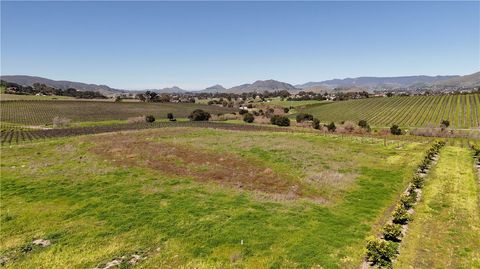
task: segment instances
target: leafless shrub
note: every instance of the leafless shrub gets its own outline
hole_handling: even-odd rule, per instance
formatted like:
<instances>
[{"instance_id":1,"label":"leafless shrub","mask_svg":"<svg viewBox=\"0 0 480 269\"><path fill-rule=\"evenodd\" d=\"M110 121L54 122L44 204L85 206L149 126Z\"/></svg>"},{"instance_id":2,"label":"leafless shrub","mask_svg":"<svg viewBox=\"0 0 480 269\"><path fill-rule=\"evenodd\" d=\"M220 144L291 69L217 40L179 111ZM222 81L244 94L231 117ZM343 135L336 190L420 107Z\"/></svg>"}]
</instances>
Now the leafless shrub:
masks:
<instances>
[{"instance_id":1,"label":"leafless shrub","mask_svg":"<svg viewBox=\"0 0 480 269\"><path fill-rule=\"evenodd\" d=\"M255 123L266 124L270 124L270 119L264 116L258 116L257 118L256 116L254 121Z\"/></svg>"},{"instance_id":2,"label":"leafless shrub","mask_svg":"<svg viewBox=\"0 0 480 269\"><path fill-rule=\"evenodd\" d=\"M142 123L146 122L146 117L144 116L140 116L136 117L131 117L127 119L128 123Z\"/></svg>"},{"instance_id":3,"label":"leafless shrub","mask_svg":"<svg viewBox=\"0 0 480 269\"><path fill-rule=\"evenodd\" d=\"M347 121L342 124L338 126L337 127L335 131L336 133L345 134L360 134L367 133L367 130L363 128L362 128L355 123L350 121Z\"/></svg>"},{"instance_id":4,"label":"leafless shrub","mask_svg":"<svg viewBox=\"0 0 480 269\"><path fill-rule=\"evenodd\" d=\"M219 115L212 115L210 119L212 121L220 121L233 120L240 119L237 115L231 114L221 114Z\"/></svg>"},{"instance_id":5,"label":"leafless shrub","mask_svg":"<svg viewBox=\"0 0 480 269\"><path fill-rule=\"evenodd\" d=\"M53 127L56 128L61 128L68 127L71 121L71 120L65 117L57 116L53 118Z\"/></svg>"}]
</instances>

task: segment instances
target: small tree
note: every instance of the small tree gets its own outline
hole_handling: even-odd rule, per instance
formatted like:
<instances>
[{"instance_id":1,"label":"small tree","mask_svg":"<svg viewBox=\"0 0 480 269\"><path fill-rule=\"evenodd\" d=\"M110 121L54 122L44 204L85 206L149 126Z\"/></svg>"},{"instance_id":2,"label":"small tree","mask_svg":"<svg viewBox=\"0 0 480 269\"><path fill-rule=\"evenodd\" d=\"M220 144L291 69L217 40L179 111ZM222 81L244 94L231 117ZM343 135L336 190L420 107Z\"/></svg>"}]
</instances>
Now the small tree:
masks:
<instances>
[{"instance_id":1,"label":"small tree","mask_svg":"<svg viewBox=\"0 0 480 269\"><path fill-rule=\"evenodd\" d=\"M210 113L207 112L200 109L197 109L193 111L188 117L191 121L208 121L211 117Z\"/></svg>"},{"instance_id":2,"label":"small tree","mask_svg":"<svg viewBox=\"0 0 480 269\"><path fill-rule=\"evenodd\" d=\"M307 120L308 121L314 120L313 119L313 115L304 113L299 113L296 117L296 121L299 123Z\"/></svg>"},{"instance_id":3,"label":"small tree","mask_svg":"<svg viewBox=\"0 0 480 269\"><path fill-rule=\"evenodd\" d=\"M242 109L240 109L239 112L240 115L244 115L244 114L248 113L248 110Z\"/></svg>"},{"instance_id":4,"label":"small tree","mask_svg":"<svg viewBox=\"0 0 480 269\"><path fill-rule=\"evenodd\" d=\"M450 123L448 120L443 120L442 119L441 124L440 126L442 131L449 127Z\"/></svg>"},{"instance_id":5,"label":"small tree","mask_svg":"<svg viewBox=\"0 0 480 269\"><path fill-rule=\"evenodd\" d=\"M253 114L249 113L246 113L243 118L244 121L248 123L252 123L254 121L254 117Z\"/></svg>"},{"instance_id":6,"label":"small tree","mask_svg":"<svg viewBox=\"0 0 480 269\"><path fill-rule=\"evenodd\" d=\"M288 117L284 116L277 115L273 115L270 120L271 122L271 124L279 126L290 126L290 119Z\"/></svg>"},{"instance_id":7,"label":"small tree","mask_svg":"<svg viewBox=\"0 0 480 269\"><path fill-rule=\"evenodd\" d=\"M390 129L391 134L396 135L401 135L402 131L399 127L399 126L395 124L391 126Z\"/></svg>"},{"instance_id":8,"label":"small tree","mask_svg":"<svg viewBox=\"0 0 480 269\"><path fill-rule=\"evenodd\" d=\"M315 118L314 118L312 123L312 127L315 129L320 129L320 123L319 119Z\"/></svg>"},{"instance_id":9,"label":"small tree","mask_svg":"<svg viewBox=\"0 0 480 269\"><path fill-rule=\"evenodd\" d=\"M284 108L283 109L284 113L288 113L290 110L290 109L286 107Z\"/></svg>"},{"instance_id":10,"label":"small tree","mask_svg":"<svg viewBox=\"0 0 480 269\"><path fill-rule=\"evenodd\" d=\"M368 132L372 131L371 130L371 129L367 121L365 120L361 120L358 122L358 126L367 131Z\"/></svg>"},{"instance_id":11,"label":"small tree","mask_svg":"<svg viewBox=\"0 0 480 269\"><path fill-rule=\"evenodd\" d=\"M173 113L169 113L168 112L167 117L170 121L176 121L174 117Z\"/></svg>"},{"instance_id":12,"label":"small tree","mask_svg":"<svg viewBox=\"0 0 480 269\"><path fill-rule=\"evenodd\" d=\"M149 123L155 122L155 117L153 115L149 115L145 117L145 121Z\"/></svg>"},{"instance_id":13,"label":"small tree","mask_svg":"<svg viewBox=\"0 0 480 269\"><path fill-rule=\"evenodd\" d=\"M336 128L335 124L336 123L332 122L326 126L329 131L331 132L335 132Z\"/></svg>"}]
</instances>

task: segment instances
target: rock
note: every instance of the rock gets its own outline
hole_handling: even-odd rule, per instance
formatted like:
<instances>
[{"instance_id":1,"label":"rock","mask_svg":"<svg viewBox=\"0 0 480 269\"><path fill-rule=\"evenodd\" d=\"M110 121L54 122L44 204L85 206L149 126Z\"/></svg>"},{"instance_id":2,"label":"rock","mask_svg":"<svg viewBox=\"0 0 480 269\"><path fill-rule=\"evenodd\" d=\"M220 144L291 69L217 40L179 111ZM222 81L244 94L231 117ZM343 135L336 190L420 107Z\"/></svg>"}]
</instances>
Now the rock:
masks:
<instances>
[{"instance_id":1,"label":"rock","mask_svg":"<svg viewBox=\"0 0 480 269\"><path fill-rule=\"evenodd\" d=\"M7 257L1 257L0 260L0 265L3 266L9 261L9 258Z\"/></svg>"},{"instance_id":2,"label":"rock","mask_svg":"<svg viewBox=\"0 0 480 269\"><path fill-rule=\"evenodd\" d=\"M139 255L133 254L131 260L130 258L129 264L134 265L141 259L141 256Z\"/></svg>"},{"instance_id":3,"label":"rock","mask_svg":"<svg viewBox=\"0 0 480 269\"><path fill-rule=\"evenodd\" d=\"M269 174L273 173L273 170L271 168L267 168L262 172L265 174Z\"/></svg>"},{"instance_id":4,"label":"rock","mask_svg":"<svg viewBox=\"0 0 480 269\"><path fill-rule=\"evenodd\" d=\"M38 239L31 242L35 245L37 245L43 247L47 247L47 246L51 245L51 241L49 240L42 239Z\"/></svg>"}]
</instances>

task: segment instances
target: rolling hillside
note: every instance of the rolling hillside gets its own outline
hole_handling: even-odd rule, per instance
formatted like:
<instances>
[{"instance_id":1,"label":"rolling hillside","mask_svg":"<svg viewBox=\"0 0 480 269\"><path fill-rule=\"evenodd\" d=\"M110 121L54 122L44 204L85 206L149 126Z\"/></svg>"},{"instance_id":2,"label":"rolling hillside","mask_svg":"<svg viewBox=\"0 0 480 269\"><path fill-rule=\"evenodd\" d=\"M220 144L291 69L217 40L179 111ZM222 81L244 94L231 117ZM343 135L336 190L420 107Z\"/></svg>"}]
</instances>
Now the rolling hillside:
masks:
<instances>
[{"instance_id":1,"label":"rolling hillside","mask_svg":"<svg viewBox=\"0 0 480 269\"><path fill-rule=\"evenodd\" d=\"M35 83L39 83L44 84L48 86L65 90L69 88L73 88L80 91L96 91L108 96L111 95L121 93L123 92L123 90L115 89L105 85L90 84L79 82L68 81L62 80L54 80L41 77L34 76L20 75L2 75L1 78L3 80L21 85L27 86L31 86Z\"/></svg>"},{"instance_id":2,"label":"rolling hillside","mask_svg":"<svg viewBox=\"0 0 480 269\"><path fill-rule=\"evenodd\" d=\"M480 127L480 94L469 94L467 95L418 96L405 97L375 98L337 102L329 104L322 104L310 106L302 110L302 112L311 113L323 122L327 122L331 121L338 122L349 120L356 121L363 119L367 120L372 126L385 127L394 124L410 127L425 127L431 125L438 126L442 119L450 120L451 127L458 128L476 128Z\"/></svg>"}]
</instances>

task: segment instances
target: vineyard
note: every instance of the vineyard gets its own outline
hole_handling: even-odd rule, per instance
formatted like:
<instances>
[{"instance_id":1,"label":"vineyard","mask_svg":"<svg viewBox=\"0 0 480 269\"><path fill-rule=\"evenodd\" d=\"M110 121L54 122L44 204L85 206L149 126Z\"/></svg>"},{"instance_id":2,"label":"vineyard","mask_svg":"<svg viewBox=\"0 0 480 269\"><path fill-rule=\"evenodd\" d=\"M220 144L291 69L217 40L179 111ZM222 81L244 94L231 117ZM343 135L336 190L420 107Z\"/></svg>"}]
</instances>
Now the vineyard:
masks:
<instances>
[{"instance_id":1,"label":"vineyard","mask_svg":"<svg viewBox=\"0 0 480 269\"><path fill-rule=\"evenodd\" d=\"M323 122L327 122L331 121L338 122L349 120L356 121L364 119L368 121L372 126L385 127L394 124L409 127L425 127L431 125L438 126L443 119L450 121L450 126L456 128L475 128L480 127L480 94L469 94L465 95L449 95L427 96L394 97L386 98L374 98L336 102L327 105L323 104L308 106L301 111L312 114Z\"/></svg>"},{"instance_id":2,"label":"vineyard","mask_svg":"<svg viewBox=\"0 0 480 269\"><path fill-rule=\"evenodd\" d=\"M194 127L209 128L229 130L256 131L265 131L288 132L293 130L287 128L282 128L270 126L244 125L215 122L202 122L189 121L185 122L170 122L138 123L119 124L100 126L93 126L74 128L44 129L12 128L0 131L0 140L1 144L16 144L50 138L64 137L82 135L104 133L123 131L137 130L158 128L177 127Z\"/></svg>"},{"instance_id":3,"label":"vineyard","mask_svg":"<svg viewBox=\"0 0 480 269\"><path fill-rule=\"evenodd\" d=\"M194 109L203 109L213 114L235 112L235 109L226 108L196 104L186 103L120 103L73 101L1 101L1 115L2 127L6 124L13 124L33 125L37 126L44 125L51 125L54 117L59 116L67 118L75 122L94 121L117 120L126 120L130 117L135 117L143 115L152 115L157 118L166 118L167 113L173 113L175 117L183 118L188 116Z\"/></svg>"}]
</instances>

